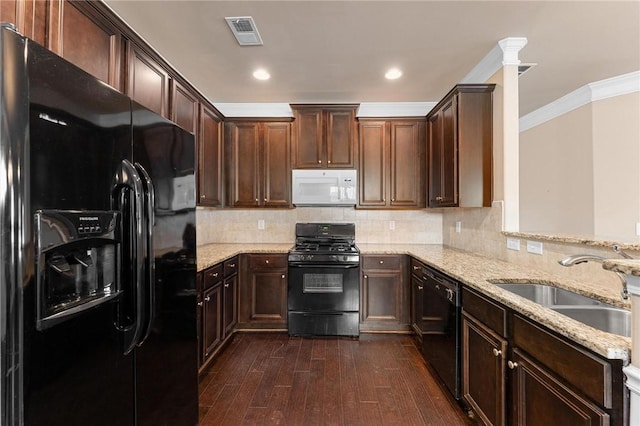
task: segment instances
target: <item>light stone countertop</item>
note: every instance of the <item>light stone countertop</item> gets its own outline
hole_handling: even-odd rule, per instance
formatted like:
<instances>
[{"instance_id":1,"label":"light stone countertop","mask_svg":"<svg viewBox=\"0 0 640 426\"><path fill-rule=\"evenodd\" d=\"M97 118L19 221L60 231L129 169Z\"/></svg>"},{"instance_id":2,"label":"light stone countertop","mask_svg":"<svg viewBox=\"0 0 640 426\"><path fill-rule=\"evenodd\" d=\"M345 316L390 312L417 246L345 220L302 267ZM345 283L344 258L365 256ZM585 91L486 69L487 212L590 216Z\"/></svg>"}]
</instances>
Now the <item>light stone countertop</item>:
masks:
<instances>
[{"instance_id":1,"label":"light stone countertop","mask_svg":"<svg viewBox=\"0 0 640 426\"><path fill-rule=\"evenodd\" d=\"M609 259L603 262L603 268L611 271L636 276L640 276L640 260L634 259Z\"/></svg>"},{"instance_id":2,"label":"light stone countertop","mask_svg":"<svg viewBox=\"0 0 640 426\"><path fill-rule=\"evenodd\" d=\"M629 309L630 304L621 300L619 296L619 288L612 288L609 292L597 287L590 287L578 281L568 280L546 272L438 245L366 244L357 244L362 254L405 254L413 256L424 263L442 271L451 277L501 303L526 317L538 322L600 355L610 359L622 359L625 365L630 362L631 339L597 330L556 312L495 286L492 282L500 281L513 282L538 282L547 283L593 297L608 303ZM198 272L241 253L287 253L294 243L289 244L213 244L198 247Z\"/></svg>"}]
</instances>

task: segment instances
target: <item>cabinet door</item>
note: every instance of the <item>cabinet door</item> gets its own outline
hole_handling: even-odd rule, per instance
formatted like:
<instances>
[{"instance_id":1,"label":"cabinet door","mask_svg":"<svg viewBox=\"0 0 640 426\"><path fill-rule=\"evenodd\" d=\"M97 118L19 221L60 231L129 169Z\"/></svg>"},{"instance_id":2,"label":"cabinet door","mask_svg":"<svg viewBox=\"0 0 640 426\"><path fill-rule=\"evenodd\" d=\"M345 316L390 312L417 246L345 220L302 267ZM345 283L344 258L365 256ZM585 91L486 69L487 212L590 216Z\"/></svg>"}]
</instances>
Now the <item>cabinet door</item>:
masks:
<instances>
[{"instance_id":1,"label":"cabinet door","mask_svg":"<svg viewBox=\"0 0 640 426\"><path fill-rule=\"evenodd\" d=\"M345 109L330 109L326 110L325 115L326 167L331 168L355 168L355 157L354 152L355 140L354 136L355 130L355 108L349 108Z\"/></svg>"},{"instance_id":2,"label":"cabinet door","mask_svg":"<svg viewBox=\"0 0 640 426\"><path fill-rule=\"evenodd\" d=\"M428 149L429 179L429 191L428 198L430 207L456 206L457 202L457 142L456 125L455 96L444 104L441 109L428 118L428 135L427 139Z\"/></svg>"},{"instance_id":3,"label":"cabinet door","mask_svg":"<svg viewBox=\"0 0 640 426\"><path fill-rule=\"evenodd\" d=\"M171 120L179 126L195 135L198 140L198 118L199 102L194 94L176 80L172 80L171 103Z\"/></svg>"},{"instance_id":4,"label":"cabinet door","mask_svg":"<svg viewBox=\"0 0 640 426\"><path fill-rule=\"evenodd\" d=\"M127 95L140 104L152 111L164 117L168 117L168 103L169 77L167 72L155 60L133 43L129 41L128 48L128 74Z\"/></svg>"},{"instance_id":5,"label":"cabinet door","mask_svg":"<svg viewBox=\"0 0 640 426\"><path fill-rule=\"evenodd\" d=\"M204 285L203 281L204 279L204 275L202 272L198 272L196 277L197 287L197 295L196 313L197 321L197 341L198 363L198 367L202 366L203 362L203 338L204 334L203 327L203 310L204 304L202 290Z\"/></svg>"},{"instance_id":6,"label":"cabinet door","mask_svg":"<svg viewBox=\"0 0 640 426\"><path fill-rule=\"evenodd\" d=\"M262 205L269 207L287 207L291 205L291 188L290 153L290 123L263 123L263 130L262 153L264 165L262 192Z\"/></svg>"},{"instance_id":7,"label":"cabinet door","mask_svg":"<svg viewBox=\"0 0 640 426\"><path fill-rule=\"evenodd\" d=\"M464 313L462 324L462 384L463 398L475 412L484 424L500 426L506 424L506 369L507 341L487 327L478 322L472 317Z\"/></svg>"},{"instance_id":8,"label":"cabinet door","mask_svg":"<svg viewBox=\"0 0 640 426\"><path fill-rule=\"evenodd\" d=\"M287 318L287 287L286 270L274 268L275 269L268 269L252 270L250 275L249 290L249 322L270 326L286 326Z\"/></svg>"},{"instance_id":9,"label":"cabinet door","mask_svg":"<svg viewBox=\"0 0 640 426\"><path fill-rule=\"evenodd\" d=\"M424 207L424 160L425 144L424 121L391 121L390 126L390 206L405 207Z\"/></svg>"},{"instance_id":10,"label":"cabinet door","mask_svg":"<svg viewBox=\"0 0 640 426\"><path fill-rule=\"evenodd\" d=\"M220 282L204 292L203 299L204 304L203 309L203 362L222 340L222 329L221 325L222 305L222 284Z\"/></svg>"},{"instance_id":11,"label":"cabinet door","mask_svg":"<svg viewBox=\"0 0 640 426\"><path fill-rule=\"evenodd\" d=\"M294 109L294 134L292 146L293 160L293 168L321 168L323 155L323 110L320 108L306 108Z\"/></svg>"},{"instance_id":12,"label":"cabinet door","mask_svg":"<svg viewBox=\"0 0 640 426\"><path fill-rule=\"evenodd\" d=\"M225 278L223 286L223 296L224 300L223 311L223 337L225 337L232 332L236 325L238 320L238 278L236 274Z\"/></svg>"},{"instance_id":13,"label":"cabinet door","mask_svg":"<svg viewBox=\"0 0 640 426\"><path fill-rule=\"evenodd\" d=\"M227 123L227 136L225 143L230 153L230 163L226 173L229 180L229 190L226 198L228 204L232 207L256 207L260 205L259 198L259 190L261 170L260 165L260 123L252 122Z\"/></svg>"},{"instance_id":14,"label":"cabinet door","mask_svg":"<svg viewBox=\"0 0 640 426\"><path fill-rule=\"evenodd\" d=\"M551 424L564 425L610 425L610 416L596 405L575 392L560 379L556 377L516 348L513 352L512 361L508 366L513 368L513 395L514 415L513 424L521 425L542 426Z\"/></svg>"},{"instance_id":15,"label":"cabinet door","mask_svg":"<svg viewBox=\"0 0 640 426\"><path fill-rule=\"evenodd\" d=\"M387 145L387 127L385 121L378 121L372 122L364 121L359 124L359 150L360 164L359 183L360 187L359 202L359 206L374 207L384 207L386 204L388 164Z\"/></svg>"},{"instance_id":16,"label":"cabinet door","mask_svg":"<svg viewBox=\"0 0 640 426\"><path fill-rule=\"evenodd\" d=\"M401 322L401 313L400 276L399 271L363 271L363 279L361 309L361 321L364 323L371 322L388 321L399 323Z\"/></svg>"},{"instance_id":17,"label":"cabinet door","mask_svg":"<svg viewBox=\"0 0 640 426\"><path fill-rule=\"evenodd\" d=\"M49 49L106 83L119 90L122 89L120 68L121 69L122 38L120 33L105 17L100 14L87 2L65 1L49 1L50 6L47 45Z\"/></svg>"},{"instance_id":18,"label":"cabinet door","mask_svg":"<svg viewBox=\"0 0 640 426\"><path fill-rule=\"evenodd\" d=\"M200 105L200 123L198 135L198 199L200 205L217 207L222 205L222 152L221 129L221 121L215 112L204 105Z\"/></svg>"}]
</instances>

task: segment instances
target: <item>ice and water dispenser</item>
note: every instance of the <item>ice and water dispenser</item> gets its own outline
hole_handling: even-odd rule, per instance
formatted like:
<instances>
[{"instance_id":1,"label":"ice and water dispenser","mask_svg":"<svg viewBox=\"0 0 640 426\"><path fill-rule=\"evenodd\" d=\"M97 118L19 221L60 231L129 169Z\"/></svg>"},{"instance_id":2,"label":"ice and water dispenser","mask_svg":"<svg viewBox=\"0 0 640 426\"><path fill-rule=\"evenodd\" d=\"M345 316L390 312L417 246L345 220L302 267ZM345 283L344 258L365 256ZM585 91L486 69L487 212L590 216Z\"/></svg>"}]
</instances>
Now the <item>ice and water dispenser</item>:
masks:
<instances>
[{"instance_id":1,"label":"ice and water dispenser","mask_svg":"<svg viewBox=\"0 0 640 426\"><path fill-rule=\"evenodd\" d=\"M114 300L120 296L119 271L120 244L118 231L120 214L114 211L80 211L40 210L35 216L37 285L36 300L37 329L42 330L78 315L101 304Z\"/></svg>"}]
</instances>

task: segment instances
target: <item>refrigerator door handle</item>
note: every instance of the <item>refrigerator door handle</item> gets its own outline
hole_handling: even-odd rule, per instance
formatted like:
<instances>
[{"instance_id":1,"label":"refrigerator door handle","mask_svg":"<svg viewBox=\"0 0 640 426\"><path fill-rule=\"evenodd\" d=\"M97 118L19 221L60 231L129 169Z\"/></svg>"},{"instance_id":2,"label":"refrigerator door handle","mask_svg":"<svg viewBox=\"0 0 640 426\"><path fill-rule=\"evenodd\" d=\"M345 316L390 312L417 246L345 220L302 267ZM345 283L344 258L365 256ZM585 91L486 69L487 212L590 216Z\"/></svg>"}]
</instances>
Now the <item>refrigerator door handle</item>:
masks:
<instances>
[{"instance_id":1,"label":"refrigerator door handle","mask_svg":"<svg viewBox=\"0 0 640 426\"><path fill-rule=\"evenodd\" d=\"M144 330L143 322L145 309L146 289L144 283L144 259L146 255L146 243L144 223L144 189L141 179L134 166L127 160L123 160L115 174L112 190L112 201L116 204L113 208L121 211L123 218L128 218L128 222L123 221L123 235L128 235L128 241L124 241L128 246L128 250L131 256L130 262L134 269L133 273L128 277L131 281L129 288L134 290L135 317L131 325L125 327L121 326L117 327L124 332L125 344L124 354L129 354L140 340ZM132 196L133 202L127 202L127 193ZM128 233L124 231L128 226ZM120 260L124 262L125 258ZM128 209L124 207L128 205Z\"/></svg>"},{"instance_id":2,"label":"refrigerator door handle","mask_svg":"<svg viewBox=\"0 0 640 426\"><path fill-rule=\"evenodd\" d=\"M153 241L153 229L155 221L154 213L155 209L154 187L151 179L148 173L141 164L135 163L136 169L141 178L145 197L145 212L144 216L145 220L146 256L146 282L148 290L148 308L146 318L146 326L143 336L137 344L140 347L150 335L155 317L155 263Z\"/></svg>"}]
</instances>

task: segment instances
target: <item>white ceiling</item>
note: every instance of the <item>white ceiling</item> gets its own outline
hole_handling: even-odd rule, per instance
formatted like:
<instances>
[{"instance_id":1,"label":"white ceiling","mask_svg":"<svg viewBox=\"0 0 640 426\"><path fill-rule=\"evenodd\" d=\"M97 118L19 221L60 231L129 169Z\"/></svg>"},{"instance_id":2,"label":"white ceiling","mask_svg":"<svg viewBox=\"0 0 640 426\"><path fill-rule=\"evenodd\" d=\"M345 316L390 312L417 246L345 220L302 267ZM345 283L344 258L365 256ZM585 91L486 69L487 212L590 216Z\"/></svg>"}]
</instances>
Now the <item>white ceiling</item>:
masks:
<instances>
[{"instance_id":1,"label":"white ceiling","mask_svg":"<svg viewBox=\"0 0 640 426\"><path fill-rule=\"evenodd\" d=\"M528 43L518 55L522 62L539 64L520 78L520 114L524 115L588 83L640 70L640 0L614 1L358 1L282 1L104 0L112 9L213 103L243 102L330 103L355 102L436 102L458 82L502 39L508 37L527 37ZM264 42L263 46L239 46L225 21L224 16L253 16ZM398 81L384 80L384 73L391 65L401 68L404 74ZM252 79L252 71L259 67L267 69L273 77L265 82Z\"/></svg>"}]
</instances>

